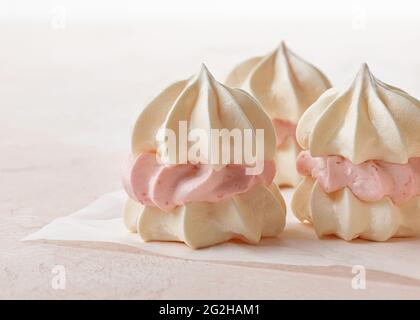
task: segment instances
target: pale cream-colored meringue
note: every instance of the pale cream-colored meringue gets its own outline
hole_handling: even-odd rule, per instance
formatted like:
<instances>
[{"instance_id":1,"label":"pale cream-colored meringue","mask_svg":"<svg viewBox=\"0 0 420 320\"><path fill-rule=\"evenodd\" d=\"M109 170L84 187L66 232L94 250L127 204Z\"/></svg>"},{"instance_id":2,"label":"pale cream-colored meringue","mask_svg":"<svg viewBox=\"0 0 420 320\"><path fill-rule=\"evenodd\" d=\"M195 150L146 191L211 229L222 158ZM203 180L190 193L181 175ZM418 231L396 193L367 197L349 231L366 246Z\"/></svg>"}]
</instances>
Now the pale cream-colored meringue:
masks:
<instances>
[{"instance_id":1,"label":"pale cream-colored meringue","mask_svg":"<svg viewBox=\"0 0 420 320\"><path fill-rule=\"evenodd\" d=\"M393 163L406 164L410 158L420 156L420 102L398 88L387 85L378 80L371 74L367 65L363 64L355 80L344 90L331 89L325 92L303 115L297 126L297 139L302 148L309 150L312 157L338 155L348 159L356 165L369 160L379 160ZM378 201L363 201L356 197L348 187L327 194L313 177L305 177L296 190L292 200L292 211L302 221L312 222L318 236L335 235L348 241L358 237L375 241L385 241L392 237L404 237L420 235L420 197L416 196L397 205L387 196Z\"/></svg>"},{"instance_id":2,"label":"pale cream-colored meringue","mask_svg":"<svg viewBox=\"0 0 420 320\"><path fill-rule=\"evenodd\" d=\"M400 89L386 84L377 79L371 74L367 65L363 64L355 79L348 87L341 91L333 88L325 92L303 115L298 124L296 136L298 141L302 148L310 150L312 156L340 155L358 164L368 160L381 160L389 162L402 164L407 163L409 158L420 156L420 102Z\"/></svg>"},{"instance_id":3,"label":"pale cream-colored meringue","mask_svg":"<svg viewBox=\"0 0 420 320\"><path fill-rule=\"evenodd\" d=\"M420 234L420 196L414 197L403 203L396 206L387 196L380 201L370 202L361 201L347 188L328 194L324 192L316 180L310 177L306 177L299 185L293 196L292 203L292 209L296 217L303 222L307 221L312 223L318 236L335 235L345 240L349 241L359 237L363 239L375 241L385 241L393 237L406 237L415 236Z\"/></svg>"},{"instance_id":4,"label":"pale cream-colored meringue","mask_svg":"<svg viewBox=\"0 0 420 320\"><path fill-rule=\"evenodd\" d=\"M156 207L147 207L129 198L126 203L124 214L124 220L127 227L130 231L138 233L144 241L180 241L195 249L206 247L233 239L238 239L253 244L258 243L262 237L277 237L284 229L286 208L284 201L277 187L273 183L270 187L258 186L247 192L222 201L217 203L200 202L187 204L176 208L173 212L167 213Z\"/></svg>"},{"instance_id":5,"label":"pale cream-colored meringue","mask_svg":"<svg viewBox=\"0 0 420 320\"><path fill-rule=\"evenodd\" d=\"M179 135L179 121L186 121L188 125L187 132L196 129L206 130L208 140L201 139L197 142L189 142L188 146L201 144L211 146L210 129L238 129L242 131L249 128L254 134L256 129L264 129L264 160L270 160L274 158L276 141L274 130L270 120L255 100L247 93L242 90L230 88L216 81L206 67L202 65L201 71L189 80L180 81L167 88L147 105L136 121L132 135L132 152L134 156L144 152L156 151L157 147L156 134L159 128L169 129ZM173 157L170 153L168 159L171 163L178 163L179 147ZM233 139L230 139L232 155L230 159L233 163ZM252 146L255 150L255 133ZM219 154L223 153L219 144ZM219 169L221 165L215 164Z\"/></svg>"},{"instance_id":6,"label":"pale cream-colored meringue","mask_svg":"<svg viewBox=\"0 0 420 320\"><path fill-rule=\"evenodd\" d=\"M124 209L124 219L128 229L139 234L144 241L181 241L193 248L202 248L233 239L238 239L251 243L257 243L263 237L276 237L282 232L285 222L286 206L277 186L273 182L270 186L257 185L245 192L217 202L192 202L180 205L170 212L165 211L153 206L146 206L129 198ZM255 99L243 90L230 88L216 81L204 65L197 75L188 80L178 82L170 86L148 104L138 118L133 131L132 140L132 155L136 156L142 153L155 152L158 147L156 136L159 128L173 129L178 135L178 122L184 120L188 122L188 131L198 128L208 131L212 129L250 129L254 132L258 129L264 129L264 160L274 160L276 144L275 134L270 119ZM215 165L215 170L219 170L220 166Z\"/></svg>"},{"instance_id":7,"label":"pale cream-colored meringue","mask_svg":"<svg viewBox=\"0 0 420 320\"><path fill-rule=\"evenodd\" d=\"M259 101L272 120L278 119L288 121L296 125L304 111L326 90L331 87L329 80L319 69L304 60L287 48L283 41L280 46L266 56L251 58L238 65L229 75L225 83L229 86L241 88L250 93ZM294 161L300 150L293 137L288 137L283 145L278 147L276 159L278 168L275 181L278 185L291 186L296 186L301 179L295 169Z\"/></svg>"},{"instance_id":8,"label":"pale cream-colored meringue","mask_svg":"<svg viewBox=\"0 0 420 320\"><path fill-rule=\"evenodd\" d=\"M276 167L276 173L274 181L278 186L283 187L294 187L298 185L301 180L301 177L298 173L295 166L296 159L301 151L301 149L294 139L290 136L282 145L277 147L276 158L275 157Z\"/></svg>"}]
</instances>

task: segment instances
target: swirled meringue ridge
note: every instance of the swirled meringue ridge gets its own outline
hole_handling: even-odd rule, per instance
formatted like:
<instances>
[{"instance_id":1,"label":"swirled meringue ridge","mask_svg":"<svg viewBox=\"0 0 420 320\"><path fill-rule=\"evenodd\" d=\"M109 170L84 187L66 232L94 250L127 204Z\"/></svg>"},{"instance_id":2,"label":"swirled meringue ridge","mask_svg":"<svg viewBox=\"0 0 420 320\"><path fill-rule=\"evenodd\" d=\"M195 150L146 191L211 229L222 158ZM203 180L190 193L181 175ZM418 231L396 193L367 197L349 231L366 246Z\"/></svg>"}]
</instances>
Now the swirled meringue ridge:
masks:
<instances>
[{"instance_id":1,"label":"swirled meringue ridge","mask_svg":"<svg viewBox=\"0 0 420 320\"><path fill-rule=\"evenodd\" d=\"M209 165L195 164L165 165L158 162L155 154L149 153L145 153L140 155L132 161L126 172L128 175L124 176L124 185L127 192L133 199L147 206L155 206L166 212L170 212L178 206L193 202L207 202L214 203L241 193L245 193L253 187L257 185L262 185L269 186L274 178L275 170L275 166L274 161L265 161L263 173L256 175L246 175L245 171L246 167L242 165L228 165L219 170L215 170Z\"/></svg>"},{"instance_id":2,"label":"swirled meringue ridge","mask_svg":"<svg viewBox=\"0 0 420 320\"><path fill-rule=\"evenodd\" d=\"M187 141L186 149L190 149L192 145L202 150L209 149L208 155L215 153L216 148L221 156L224 151L221 144L216 145L212 137L211 130L215 129L244 132L248 130L252 132L253 138L249 149L256 149L256 128L264 131L263 145L264 149L264 160L274 159L275 153L275 143L276 139L274 130L269 118L255 99L242 90L230 88L216 81L213 76L203 64L200 72L189 80L177 82L166 89L147 106L139 116L134 127L132 138L132 155L148 152L155 152L158 148L169 149L173 148L169 141L158 141L156 137L159 130L163 132L173 132L178 139L182 135L180 123L186 123L188 134L196 128L205 133L206 139L200 139L196 141ZM167 161L172 164L180 163L182 149L178 146L173 153L169 153ZM211 163L213 167L219 169L225 165L221 160L217 163L211 159L205 159L205 163ZM231 154L235 149L234 142L231 138L230 147ZM242 158L242 165L253 165L246 162ZM232 153L230 157L232 164L234 157Z\"/></svg>"},{"instance_id":3,"label":"swirled meringue ridge","mask_svg":"<svg viewBox=\"0 0 420 320\"><path fill-rule=\"evenodd\" d=\"M420 102L400 89L386 84L375 78L371 73L367 65L363 64L355 79L348 87L341 91L334 88L327 91L302 115L297 127L297 141L303 149L309 149L312 156L317 156L339 155L357 164L370 160L381 160L394 163L406 164L411 158L420 156Z\"/></svg>"},{"instance_id":4,"label":"swirled meringue ridge","mask_svg":"<svg viewBox=\"0 0 420 320\"><path fill-rule=\"evenodd\" d=\"M349 188L358 199L369 202L378 201L387 196L397 205L420 195L420 157L415 158L411 158L407 164L395 164L377 160L372 160L356 165L350 161L340 156L318 157L314 159L307 150L300 153L297 162L297 170L301 175L315 178L326 194L335 192L344 188Z\"/></svg>"},{"instance_id":5,"label":"swirled meringue ridge","mask_svg":"<svg viewBox=\"0 0 420 320\"><path fill-rule=\"evenodd\" d=\"M270 117L276 131L277 143L276 158L277 170L275 181L279 186L296 186L301 179L296 171L294 164L296 157L301 150L295 140L295 129L298 121L305 110L326 90L332 86L323 73L314 66L301 58L293 52L282 42L280 46L266 56L251 58L238 65L229 75L226 81L227 85L244 89L256 98Z\"/></svg>"},{"instance_id":6,"label":"swirled meringue ridge","mask_svg":"<svg viewBox=\"0 0 420 320\"><path fill-rule=\"evenodd\" d=\"M288 48L283 41L275 50L265 56L252 58L240 64L232 70L225 83L229 86L241 88L252 94L261 104L264 109L269 115L271 119L276 119L285 120L290 122L296 124L305 110L326 90L331 87L329 80L320 70L297 55Z\"/></svg>"}]
</instances>

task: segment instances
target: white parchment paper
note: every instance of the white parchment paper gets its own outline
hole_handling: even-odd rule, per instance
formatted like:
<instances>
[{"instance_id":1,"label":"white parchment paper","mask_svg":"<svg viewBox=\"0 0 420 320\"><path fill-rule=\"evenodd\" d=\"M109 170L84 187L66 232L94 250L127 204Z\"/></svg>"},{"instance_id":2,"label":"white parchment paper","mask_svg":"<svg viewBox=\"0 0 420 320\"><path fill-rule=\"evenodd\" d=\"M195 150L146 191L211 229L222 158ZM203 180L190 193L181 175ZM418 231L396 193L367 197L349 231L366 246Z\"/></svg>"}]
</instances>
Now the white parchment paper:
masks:
<instances>
[{"instance_id":1,"label":"white parchment paper","mask_svg":"<svg viewBox=\"0 0 420 320\"><path fill-rule=\"evenodd\" d=\"M84 208L68 216L56 219L38 231L26 237L23 241L36 240L89 241L115 243L136 247L157 254L185 259L236 262L264 263L286 265L313 266L330 266L334 265L351 267L355 265L362 265L369 269L383 271L413 278L420 279L420 239L411 238L407 239L394 239L383 243L358 240L347 242L333 237L321 240L317 238L311 226L301 224L294 218L289 205L286 228L282 235L275 239L263 239L259 245L251 245L235 242L231 242L199 250L194 250L181 243L159 242L144 243L137 234L129 233L125 227L121 218L123 206L126 196L124 190L106 194ZM287 203L290 202L292 190L282 191Z\"/></svg>"}]
</instances>

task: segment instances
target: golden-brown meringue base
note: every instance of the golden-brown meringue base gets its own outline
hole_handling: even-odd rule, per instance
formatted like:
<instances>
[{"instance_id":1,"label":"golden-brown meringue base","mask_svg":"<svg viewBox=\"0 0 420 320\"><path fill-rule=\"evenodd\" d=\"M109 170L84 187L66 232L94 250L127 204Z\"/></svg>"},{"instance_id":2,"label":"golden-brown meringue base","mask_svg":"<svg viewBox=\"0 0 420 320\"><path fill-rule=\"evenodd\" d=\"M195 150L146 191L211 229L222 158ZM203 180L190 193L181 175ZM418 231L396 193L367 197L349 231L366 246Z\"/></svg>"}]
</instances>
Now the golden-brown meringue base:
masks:
<instances>
[{"instance_id":1,"label":"golden-brown meringue base","mask_svg":"<svg viewBox=\"0 0 420 320\"><path fill-rule=\"evenodd\" d=\"M275 159L276 165L276 175L274 181L278 186L283 187L296 187L302 179L298 173L296 169L296 159L299 154L301 149L293 138L289 137L281 146L277 147L277 150Z\"/></svg>"},{"instance_id":2,"label":"golden-brown meringue base","mask_svg":"<svg viewBox=\"0 0 420 320\"><path fill-rule=\"evenodd\" d=\"M165 212L156 207L147 207L131 199L127 200L124 211L124 220L128 229L133 232L137 232L144 241L180 241L195 249L206 247L233 239L239 239L252 244L258 243L262 237L276 237L283 231L285 223L286 207L283 199L276 185L267 186L257 186L245 193L216 203L201 202L197 203L190 203L178 207L172 212Z\"/></svg>"},{"instance_id":3,"label":"golden-brown meringue base","mask_svg":"<svg viewBox=\"0 0 420 320\"><path fill-rule=\"evenodd\" d=\"M335 235L345 240L349 241L359 237L363 239L375 241L385 241L393 237L406 237L415 236L420 234L420 197L415 197L404 203L397 206L388 198L373 202L367 202L359 200L350 190L346 188L330 194L325 193L316 181L310 177L306 177L298 186L292 198L292 209L296 217L303 222L307 221L312 223L318 236Z\"/></svg>"}]
</instances>

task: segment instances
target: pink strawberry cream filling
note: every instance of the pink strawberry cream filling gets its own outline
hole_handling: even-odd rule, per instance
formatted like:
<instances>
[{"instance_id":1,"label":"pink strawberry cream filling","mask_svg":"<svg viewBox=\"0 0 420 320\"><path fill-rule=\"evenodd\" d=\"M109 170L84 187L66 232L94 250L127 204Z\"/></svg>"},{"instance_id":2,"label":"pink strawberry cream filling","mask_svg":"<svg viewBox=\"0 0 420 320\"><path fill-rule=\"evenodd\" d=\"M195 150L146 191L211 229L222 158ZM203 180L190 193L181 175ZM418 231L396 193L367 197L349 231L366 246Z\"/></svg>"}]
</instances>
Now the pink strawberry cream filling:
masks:
<instances>
[{"instance_id":1,"label":"pink strawberry cream filling","mask_svg":"<svg viewBox=\"0 0 420 320\"><path fill-rule=\"evenodd\" d=\"M123 175L123 183L126 191L131 198L147 206L155 206L167 212L172 210L178 206L191 202L217 202L222 200L245 192L257 185L270 185L275 175L275 165L274 161L264 161L264 168L261 174L257 175L246 175L246 166L233 164L224 166L221 170L215 170L211 165L203 164L189 164L165 165L158 162L154 153L144 153L134 158L130 159Z\"/></svg>"},{"instance_id":2,"label":"pink strawberry cream filling","mask_svg":"<svg viewBox=\"0 0 420 320\"><path fill-rule=\"evenodd\" d=\"M296 125L289 121L285 120L277 119L271 120L275 130L277 147L279 147L285 142L288 137L292 137L295 138L296 126Z\"/></svg>"},{"instance_id":3,"label":"pink strawberry cream filling","mask_svg":"<svg viewBox=\"0 0 420 320\"><path fill-rule=\"evenodd\" d=\"M327 193L331 193L346 187L350 189L355 196L361 200L366 201L377 201L385 197L389 197L394 203L398 204L420 195L420 157L410 158L407 164L397 164L376 160L371 160L357 165L346 159L340 156L311 157L309 150L300 153L297 159L296 167L299 173L304 176L310 176L317 180L321 187Z\"/></svg>"}]
</instances>

